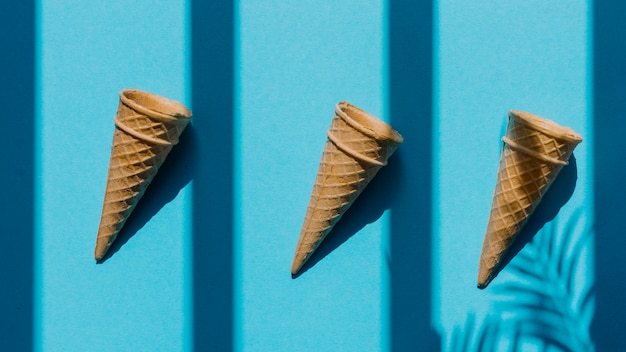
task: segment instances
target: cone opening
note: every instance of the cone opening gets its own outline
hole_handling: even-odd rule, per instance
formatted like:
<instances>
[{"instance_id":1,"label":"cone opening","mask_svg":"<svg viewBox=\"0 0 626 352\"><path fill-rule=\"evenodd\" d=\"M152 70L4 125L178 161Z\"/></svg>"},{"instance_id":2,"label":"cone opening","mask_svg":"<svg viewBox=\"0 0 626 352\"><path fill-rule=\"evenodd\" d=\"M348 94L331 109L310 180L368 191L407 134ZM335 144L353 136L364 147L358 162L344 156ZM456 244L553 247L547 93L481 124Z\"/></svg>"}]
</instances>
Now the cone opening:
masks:
<instances>
[{"instance_id":1,"label":"cone opening","mask_svg":"<svg viewBox=\"0 0 626 352\"><path fill-rule=\"evenodd\" d=\"M361 132L369 136L379 140L386 140L399 144L403 142L403 137L388 124L374 116L355 106L347 102L341 102L337 104L336 111L340 117L350 125Z\"/></svg>"},{"instance_id":2,"label":"cone opening","mask_svg":"<svg viewBox=\"0 0 626 352\"><path fill-rule=\"evenodd\" d=\"M569 127L562 126L554 122L554 121L537 116L530 113L516 110L510 110L509 114L509 118L515 118L517 121L542 132L552 137L572 142L580 143L582 140L582 136Z\"/></svg>"},{"instance_id":3,"label":"cone opening","mask_svg":"<svg viewBox=\"0 0 626 352\"><path fill-rule=\"evenodd\" d=\"M124 89L120 94L120 98L124 104L139 112L155 118L167 120L190 119L192 114L191 111L181 104L177 102L152 93L147 92L135 89Z\"/></svg>"}]
</instances>

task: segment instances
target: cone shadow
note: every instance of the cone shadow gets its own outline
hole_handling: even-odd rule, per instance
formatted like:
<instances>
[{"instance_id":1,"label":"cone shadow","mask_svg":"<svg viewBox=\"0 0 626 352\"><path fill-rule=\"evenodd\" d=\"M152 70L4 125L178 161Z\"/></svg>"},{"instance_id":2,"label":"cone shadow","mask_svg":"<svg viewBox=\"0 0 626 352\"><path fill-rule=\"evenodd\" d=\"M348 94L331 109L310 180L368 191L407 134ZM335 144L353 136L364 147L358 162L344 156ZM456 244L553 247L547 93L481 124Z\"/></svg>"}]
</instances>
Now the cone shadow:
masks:
<instances>
[{"instance_id":1,"label":"cone shadow","mask_svg":"<svg viewBox=\"0 0 626 352\"><path fill-rule=\"evenodd\" d=\"M315 251L297 274L291 276L297 278L339 247L367 225L378 220L386 210L390 208L393 199L398 192L397 182L399 167L399 163L396 155L392 155L388 161L388 165L382 168L363 191ZM401 145L396 153L400 153Z\"/></svg>"},{"instance_id":2,"label":"cone shadow","mask_svg":"<svg viewBox=\"0 0 626 352\"><path fill-rule=\"evenodd\" d=\"M492 282L498 275L515 257L537 234L544 226L547 223L553 220L559 212L562 206L566 204L573 194L576 186L577 178L577 165L575 156L573 154L569 160L569 164L563 167L558 176L550 187L533 213L530 217L501 263L496 269Z\"/></svg>"},{"instance_id":3,"label":"cone shadow","mask_svg":"<svg viewBox=\"0 0 626 352\"><path fill-rule=\"evenodd\" d=\"M178 144L174 146L166 159L144 194L129 217L124 226L111 246L103 258L96 263L101 264L107 261L125 245L140 230L167 204L173 200L179 193L191 180L193 176L195 163L194 159L196 140L196 133L192 124L189 124L181 136Z\"/></svg>"},{"instance_id":4,"label":"cone shadow","mask_svg":"<svg viewBox=\"0 0 626 352\"><path fill-rule=\"evenodd\" d=\"M35 1L28 0L17 2L0 1L0 50L3 54L0 69L0 103L5 121L10 122L10 128L0 139L0 163L3 167L0 177L0 198L3 204L2 215L2 233L0 241L3 251L0 257L0 311L2 315L0 325L2 350L11 351L28 351L33 349L34 259L34 223L35 219L33 202L36 196L34 192L35 180L35 73Z\"/></svg>"},{"instance_id":5,"label":"cone shadow","mask_svg":"<svg viewBox=\"0 0 626 352\"><path fill-rule=\"evenodd\" d=\"M626 324L626 301L623 296L626 291L626 257L623 253L626 243L622 219L626 213L626 192L623 184L626 177L626 167L621 165L622 151L626 150L626 125L623 118L626 107L626 64L624 60L626 53L626 29L623 19L626 14L626 1L593 1L593 29L593 88L593 132L594 195L595 253L595 286L596 290L595 315L591 327L591 335L598 351L626 351L626 341L622 329Z\"/></svg>"}]
</instances>

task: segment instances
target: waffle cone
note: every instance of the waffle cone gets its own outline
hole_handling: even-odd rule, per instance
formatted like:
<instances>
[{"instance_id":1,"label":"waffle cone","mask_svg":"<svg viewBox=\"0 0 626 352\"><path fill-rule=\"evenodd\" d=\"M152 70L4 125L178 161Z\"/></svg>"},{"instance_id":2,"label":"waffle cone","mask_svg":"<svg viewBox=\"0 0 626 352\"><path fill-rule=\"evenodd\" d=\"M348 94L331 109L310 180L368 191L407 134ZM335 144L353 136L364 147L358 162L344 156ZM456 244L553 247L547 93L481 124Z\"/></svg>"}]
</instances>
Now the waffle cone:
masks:
<instances>
[{"instance_id":1,"label":"waffle cone","mask_svg":"<svg viewBox=\"0 0 626 352\"><path fill-rule=\"evenodd\" d=\"M567 162L576 146L582 141L582 137L570 128L560 126L549 120L524 112L512 110L509 114L509 122L504 142L490 216L484 240L479 265L478 288L485 288L495 276L504 258L529 218L563 167Z\"/></svg>"},{"instance_id":2,"label":"waffle cone","mask_svg":"<svg viewBox=\"0 0 626 352\"><path fill-rule=\"evenodd\" d=\"M346 102L337 104L321 160L297 246L291 270L292 274L297 273L359 195L402 142L403 138L385 122Z\"/></svg>"},{"instance_id":3,"label":"waffle cone","mask_svg":"<svg viewBox=\"0 0 626 352\"><path fill-rule=\"evenodd\" d=\"M95 247L95 259L98 261L102 259L122 228L174 145L178 143L179 137L191 118L191 112L179 103L147 92L131 89L125 89L120 94L120 100L115 121L115 127L102 214Z\"/></svg>"}]
</instances>

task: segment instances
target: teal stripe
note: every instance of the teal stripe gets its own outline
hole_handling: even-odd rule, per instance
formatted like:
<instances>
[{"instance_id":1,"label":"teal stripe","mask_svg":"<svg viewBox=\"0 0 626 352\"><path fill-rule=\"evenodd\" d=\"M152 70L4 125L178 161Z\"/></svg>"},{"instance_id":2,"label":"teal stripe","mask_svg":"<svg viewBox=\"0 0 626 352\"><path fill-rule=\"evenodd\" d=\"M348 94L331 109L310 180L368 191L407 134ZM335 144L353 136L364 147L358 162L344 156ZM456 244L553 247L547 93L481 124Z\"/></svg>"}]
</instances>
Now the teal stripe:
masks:
<instances>
[{"instance_id":1,"label":"teal stripe","mask_svg":"<svg viewBox=\"0 0 626 352\"><path fill-rule=\"evenodd\" d=\"M389 234L390 248L386 262L390 277L389 298L389 317L390 351L435 351L440 349L441 337L432 328L431 308L433 301L432 295L433 275L432 245L433 237L432 225L433 129L433 3L428 1L389 0L388 5L388 69L386 73L388 80L388 98L391 123L405 136L405 141L390 164L389 191L397 193L392 199Z\"/></svg>"},{"instance_id":2,"label":"teal stripe","mask_svg":"<svg viewBox=\"0 0 626 352\"><path fill-rule=\"evenodd\" d=\"M233 178L234 72L234 1L201 1L191 0L191 71L192 107L195 118L193 125L195 165L193 191L193 237L192 244L193 262L193 351L232 351L233 341L233 194L234 182Z\"/></svg>"},{"instance_id":3,"label":"teal stripe","mask_svg":"<svg viewBox=\"0 0 626 352\"><path fill-rule=\"evenodd\" d=\"M599 1L593 1L593 127L594 131L593 158L595 166L593 175L594 181L595 226L596 236L595 258L596 312L592 328L592 334L598 351L626 349L626 339L622 338L620 327L626 325L626 303L620 298L626 289L626 273L623 269L626 265L624 257L620 250L626 243L621 222L624 211L624 192L621 186L626 170L618 163L614 162L615 158L619 159L626 143L623 137L626 132L626 125L621 117L626 107L626 84L622 78L626 73L626 63L624 59L626 52L625 29L622 18L626 13L626 3L619 1Z\"/></svg>"},{"instance_id":4,"label":"teal stripe","mask_svg":"<svg viewBox=\"0 0 626 352\"><path fill-rule=\"evenodd\" d=\"M0 165L5 166L0 174L0 196L2 207L2 234L0 238L3 253L0 257L0 282L2 288L0 295L0 329L2 336L2 348L7 350L26 351L31 349L33 333L33 277L34 213L35 153L34 149L35 123L35 23L35 1L24 1L19 3L1 2L0 7L0 51L3 57L0 69L0 105L3 111L3 120L7 127L0 141Z\"/></svg>"}]
</instances>

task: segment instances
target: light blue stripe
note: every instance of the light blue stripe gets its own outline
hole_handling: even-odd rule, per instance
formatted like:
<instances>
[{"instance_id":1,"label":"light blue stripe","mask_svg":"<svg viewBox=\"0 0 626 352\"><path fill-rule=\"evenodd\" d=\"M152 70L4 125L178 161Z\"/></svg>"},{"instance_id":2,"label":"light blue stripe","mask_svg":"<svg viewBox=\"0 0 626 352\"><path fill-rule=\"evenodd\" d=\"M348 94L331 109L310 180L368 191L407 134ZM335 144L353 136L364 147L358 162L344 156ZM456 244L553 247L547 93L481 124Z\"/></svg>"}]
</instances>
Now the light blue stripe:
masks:
<instances>
[{"instance_id":1,"label":"light blue stripe","mask_svg":"<svg viewBox=\"0 0 626 352\"><path fill-rule=\"evenodd\" d=\"M564 3L537 1L508 1L495 3L486 1L468 3L440 0L437 4L436 68L437 76L435 127L436 165L435 251L438 299L435 303L437 324L447 337L449 348L453 329L464 327L469 314L477 315L477 330L487 314L508 314L500 310L493 288L482 291L476 289L478 260L487 223L499 162L500 146L508 109L519 109L545 117L571 127L583 135L585 140L576 150L578 178L573 196L561 209L557 218L536 235L532 243L545 239L552 225L557 226L557 245L561 245L564 227L577 209L582 209L584 222L574 228L576 237L589 230L593 213L591 149L592 143L590 90L590 1L580 1ZM581 292L593 283L592 253L583 251L580 261L581 269L579 273L577 290ZM505 285L520 279L507 268L493 281L492 286ZM589 320L579 322L588 326ZM590 241L585 248L593 248ZM526 247L522 252L530 253Z\"/></svg>"},{"instance_id":2,"label":"light blue stripe","mask_svg":"<svg viewBox=\"0 0 626 352\"><path fill-rule=\"evenodd\" d=\"M330 233L345 241L295 280L291 278L290 267L312 187L336 103L347 100L373 114L383 117L384 87L382 32L383 8L381 4L364 4L360 2L301 1L297 2L239 2L238 97L236 181L238 204L236 211L236 271L241 276L236 279L237 349L247 351L314 351L337 350L378 351L381 347L382 290L382 247L387 226L385 215L348 238L346 234Z\"/></svg>"},{"instance_id":3,"label":"light blue stripe","mask_svg":"<svg viewBox=\"0 0 626 352\"><path fill-rule=\"evenodd\" d=\"M190 188L164 190L178 195L170 202L166 201L142 227L104 264L96 265L92 256L102 205L119 91L126 87L144 89L187 104L189 100L186 33L186 2L162 1L158 5L140 1L98 1L84 2L42 0L39 5L39 33L38 45L40 104L38 108L38 202L36 302L37 349L48 351L143 351L181 351L189 348L189 263L186 254L189 250L190 234L189 218Z\"/></svg>"}]
</instances>

